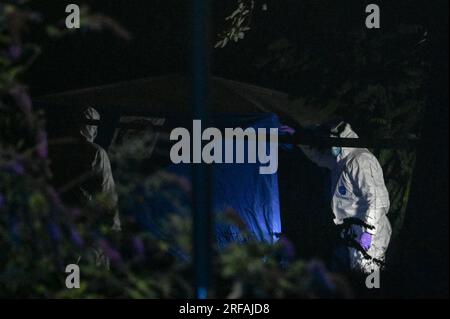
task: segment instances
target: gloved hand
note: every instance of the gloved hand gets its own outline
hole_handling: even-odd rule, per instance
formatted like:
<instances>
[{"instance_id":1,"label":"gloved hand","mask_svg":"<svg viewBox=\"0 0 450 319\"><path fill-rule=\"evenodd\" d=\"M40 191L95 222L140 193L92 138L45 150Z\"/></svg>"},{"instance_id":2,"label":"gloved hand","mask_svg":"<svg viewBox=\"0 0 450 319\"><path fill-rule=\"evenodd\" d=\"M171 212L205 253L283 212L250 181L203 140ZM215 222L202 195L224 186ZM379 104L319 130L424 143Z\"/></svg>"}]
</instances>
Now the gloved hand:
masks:
<instances>
[{"instance_id":1,"label":"gloved hand","mask_svg":"<svg viewBox=\"0 0 450 319\"><path fill-rule=\"evenodd\" d=\"M292 128L286 125L282 125L279 130L281 134L282 133L286 133L292 135L296 132L295 129Z\"/></svg>"},{"instance_id":2,"label":"gloved hand","mask_svg":"<svg viewBox=\"0 0 450 319\"><path fill-rule=\"evenodd\" d=\"M370 249L372 241L372 235L366 232L363 232L360 237L359 242L359 243L364 250L367 251Z\"/></svg>"}]
</instances>

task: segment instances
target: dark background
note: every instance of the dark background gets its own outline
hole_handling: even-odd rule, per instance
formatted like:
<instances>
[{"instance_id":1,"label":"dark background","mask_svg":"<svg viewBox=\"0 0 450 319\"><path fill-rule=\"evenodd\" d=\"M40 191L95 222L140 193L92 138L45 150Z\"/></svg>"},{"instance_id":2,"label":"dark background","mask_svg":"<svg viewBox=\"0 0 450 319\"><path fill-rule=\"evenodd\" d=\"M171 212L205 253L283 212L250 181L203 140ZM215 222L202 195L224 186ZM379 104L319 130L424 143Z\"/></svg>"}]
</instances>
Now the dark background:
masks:
<instances>
[{"instance_id":1,"label":"dark background","mask_svg":"<svg viewBox=\"0 0 450 319\"><path fill-rule=\"evenodd\" d=\"M135 0L131 1L115 0L78 1L88 4L94 12L102 12L114 18L132 33L134 39L129 42L121 40L109 32L89 33L81 31L61 40L48 42L44 49L45 54L41 56L33 68L29 79L34 95L38 95L138 78L171 73L183 73L189 71L191 10L188 1L170 0ZM232 44L221 50L212 50L212 74L255 84L299 95L299 88L306 86L308 82L318 82L324 79L315 79L313 74L303 83L290 84L288 80L280 81L263 75L254 65L255 60L267 50L267 46L274 40L284 37L318 55L325 55L332 62L337 53L351 48L347 35L353 30L363 28L366 15L365 6L374 1L356 1L352 0L330 1L310 1L284 0L282 6L274 0L267 0L268 11L257 10L253 18L252 31L248 33L245 39L237 44ZM430 25L436 14L445 10L445 1L435 1L433 5L423 1L376 1L382 7L382 28L380 32L389 33L402 24ZM213 5L211 27L211 44L215 44L216 36L225 26L225 18L236 8L235 1L212 1ZM49 21L57 21L65 18L65 6L73 1L55 1L35 0L32 6L41 9ZM392 55L403 48L392 45L381 49L383 54ZM344 72L348 71L344 65L334 65Z\"/></svg>"},{"instance_id":2,"label":"dark background","mask_svg":"<svg viewBox=\"0 0 450 319\"><path fill-rule=\"evenodd\" d=\"M365 16L364 8L367 3L375 2L382 7L382 32L390 32L399 23L419 24L426 27L429 32L430 43L426 53L432 67L427 93L428 97L426 113L423 120L423 136L418 153L418 160L406 220L401 236L399 253L385 281L389 286L386 296L399 297L448 297L448 1L369 1L310 1L284 0L284 6L270 6L274 1L267 1L270 11L257 13L253 29L242 43L212 52L212 72L216 75L281 90L300 97L303 90L313 90L323 79L317 78L312 74L302 82L292 82L288 77L281 81L261 73L254 65L254 61L273 39L287 37L304 47L333 61L337 49L345 51L348 32L363 25ZM108 32L77 34L59 41L46 42L43 55L37 61L26 79L34 96L138 78L171 73L185 73L189 70L190 56L190 13L189 1L160 0L106 1L82 1L89 4L93 10L102 12L115 18L133 34L133 41L127 42L119 39ZM234 7L234 1L215 1L212 16L212 36L224 28L224 19ZM69 1L36 1L33 5L41 9L49 19L57 20L65 17L64 8ZM291 167L280 168L280 179L292 179L292 161L287 160ZM394 45L380 49L380 54L391 55L401 49ZM346 65L336 65L343 73L347 72ZM320 188L320 182L303 192ZM309 174L306 166L304 174Z\"/></svg>"}]
</instances>

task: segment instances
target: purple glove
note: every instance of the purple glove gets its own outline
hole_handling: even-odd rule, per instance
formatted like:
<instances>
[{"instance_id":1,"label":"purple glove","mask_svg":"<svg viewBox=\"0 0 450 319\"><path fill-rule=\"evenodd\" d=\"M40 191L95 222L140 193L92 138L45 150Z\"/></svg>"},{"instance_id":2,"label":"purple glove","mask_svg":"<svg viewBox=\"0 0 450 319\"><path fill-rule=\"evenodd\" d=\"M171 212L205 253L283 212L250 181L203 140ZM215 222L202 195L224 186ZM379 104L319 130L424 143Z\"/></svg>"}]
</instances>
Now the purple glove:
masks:
<instances>
[{"instance_id":1,"label":"purple glove","mask_svg":"<svg viewBox=\"0 0 450 319\"><path fill-rule=\"evenodd\" d=\"M362 248L366 251L367 251L370 249L372 241L372 235L366 232L363 232L361 235L359 242Z\"/></svg>"},{"instance_id":2,"label":"purple glove","mask_svg":"<svg viewBox=\"0 0 450 319\"><path fill-rule=\"evenodd\" d=\"M282 133L287 133L291 135L292 135L296 132L295 129L292 128L286 125L282 125L279 130Z\"/></svg>"}]
</instances>

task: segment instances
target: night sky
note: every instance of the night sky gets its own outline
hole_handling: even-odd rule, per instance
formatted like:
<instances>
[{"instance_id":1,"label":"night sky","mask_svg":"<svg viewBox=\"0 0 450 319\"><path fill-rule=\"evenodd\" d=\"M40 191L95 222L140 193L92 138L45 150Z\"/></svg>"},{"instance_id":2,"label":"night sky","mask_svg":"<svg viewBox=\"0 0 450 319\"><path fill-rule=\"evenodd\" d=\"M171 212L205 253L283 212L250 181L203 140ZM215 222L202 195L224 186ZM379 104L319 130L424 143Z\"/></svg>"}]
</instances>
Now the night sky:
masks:
<instances>
[{"instance_id":1,"label":"night sky","mask_svg":"<svg viewBox=\"0 0 450 319\"><path fill-rule=\"evenodd\" d=\"M88 4L94 12L101 12L113 17L132 33L134 39L128 43L116 37L109 32L79 32L61 40L53 41L45 41L44 53L36 62L30 73L29 81L34 95L38 95L132 79L172 73L185 73L189 71L190 41L190 14L189 1L169 0L135 0L131 1L112 0L78 1ZM319 54L326 52L333 58L335 48L346 48L341 46L348 38L349 31L360 29L364 24L365 14L364 9L367 1L308 1L284 0L282 6L273 0L265 1L268 5L268 11L256 10L251 30L244 41L227 46L224 50L212 50L212 74L285 91L292 91L291 87L270 77L264 77L254 65L256 58L264 53L270 43L279 38L286 37L300 47L311 50L317 48ZM401 1L378 1L382 8L382 30L377 32L389 32L401 23L429 25L432 9L422 1ZM234 10L234 1L215 1L211 16L211 45L217 39L216 35L224 29L224 18ZM38 0L33 2L33 6L40 9L51 22L63 19L66 15L64 11L65 5L74 1L46 1ZM385 48L387 54L396 48Z\"/></svg>"}]
</instances>

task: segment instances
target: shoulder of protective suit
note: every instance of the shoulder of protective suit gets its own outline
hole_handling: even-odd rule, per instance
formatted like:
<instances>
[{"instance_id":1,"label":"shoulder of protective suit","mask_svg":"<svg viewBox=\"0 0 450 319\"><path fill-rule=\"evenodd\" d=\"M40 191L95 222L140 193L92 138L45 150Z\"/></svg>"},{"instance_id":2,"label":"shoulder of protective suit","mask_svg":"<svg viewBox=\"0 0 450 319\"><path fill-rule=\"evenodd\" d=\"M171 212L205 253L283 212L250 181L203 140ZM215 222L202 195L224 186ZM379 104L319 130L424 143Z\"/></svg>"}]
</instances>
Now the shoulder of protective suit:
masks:
<instances>
[{"instance_id":1,"label":"shoulder of protective suit","mask_svg":"<svg viewBox=\"0 0 450 319\"><path fill-rule=\"evenodd\" d=\"M353 151L352 157L347 164L350 169L354 168L354 169L370 167L374 167L378 166L378 162L375 156L369 151L365 149L357 149L354 153Z\"/></svg>"},{"instance_id":2,"label":"shoulder of protective suit","mask_svg":"<svg viewBox=\"0 0 450 319\"><path fill-rule=\"evenodd\" d=\"M93 143L89 142L90 146L95 154L95 158L99 160L103 160L106 157L108 157L107 153L104 149L104 148L99 145L95 143Z\"/></svg>"},{"instance_id":3,"label":"shoulder of protective suit","mask_svg":"<svg viewBox=\"0 0 450 319\"><path fill-rule=\"evenodd\" d=\"M99 152L103 152L102 153L106 151L99 145L95 143L90 142L91 146L92 144L92 148L93 148Z\"/></svg>"}]
</instances>

